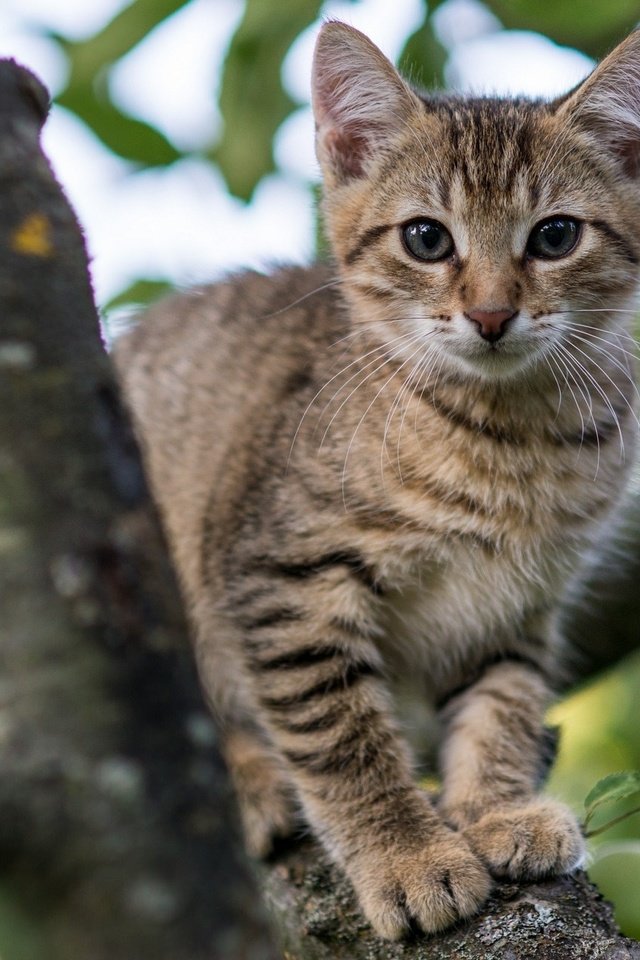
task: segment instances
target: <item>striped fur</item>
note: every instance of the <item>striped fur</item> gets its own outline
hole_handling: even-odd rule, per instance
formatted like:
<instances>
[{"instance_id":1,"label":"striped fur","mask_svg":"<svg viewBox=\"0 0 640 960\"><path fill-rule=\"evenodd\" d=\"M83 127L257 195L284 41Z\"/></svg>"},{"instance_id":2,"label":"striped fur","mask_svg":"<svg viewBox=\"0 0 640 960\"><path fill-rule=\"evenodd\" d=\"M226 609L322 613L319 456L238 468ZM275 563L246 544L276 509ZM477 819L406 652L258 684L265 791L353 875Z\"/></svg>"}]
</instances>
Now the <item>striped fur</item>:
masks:
<instances>
[{"instance_id":1,"label":"striped fur","mask_svg":"<svg viewBox=\"0 0 640 960\"><path fill-rule=\"evenodd\" d=\"M226 753L239 795L249 848L260 855L304 818L354 883L364 911L380 935L396 938L412 927L435 931L477 910L490 889L490 875L524 878L572 870L584 854L574 817L560 805L536 796L555 740L542 721L561 663L557 609L619 509L634 452L636 431L633 344L629 336L640 259L640 193L637 183L639 38L633 35L578 89L555 103L417 96L364 36L333 22L321 31L313 69L318 151L325 182L324 210L334 264L282 269L269 276L249 273L173 297L152 309L115 351L188 603L204 686L224 724ZM438 710L443 790L437 806L414 782L412 755L402 732L401 689ZM525 251L534 225L559 214L581 222L576 249L559 259L537 259ZM402 225L426 216L447 226L455 251L439 263L415 260L402 243ZM506 310L515 313L498 342L488 341L468 314Z\"/></svg>"}]
</instances>

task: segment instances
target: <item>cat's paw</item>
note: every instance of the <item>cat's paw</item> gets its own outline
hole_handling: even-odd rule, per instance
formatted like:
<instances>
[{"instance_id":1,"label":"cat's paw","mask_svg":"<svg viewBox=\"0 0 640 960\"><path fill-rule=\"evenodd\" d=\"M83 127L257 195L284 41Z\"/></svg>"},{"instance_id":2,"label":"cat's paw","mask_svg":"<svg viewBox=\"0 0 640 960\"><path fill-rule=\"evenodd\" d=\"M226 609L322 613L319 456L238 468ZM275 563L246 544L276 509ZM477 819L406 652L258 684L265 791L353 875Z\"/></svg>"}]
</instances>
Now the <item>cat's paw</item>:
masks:
<instances>
[{"instance_id":1,"label":"cat's paw","mask_svg":"<svg viewBox=\"0 0 640 960\"><path fill-rule=\"evenodd\" d=\"M494 876L518 880L536 879L545 876L569 873L581 865L585 856L585 843L575 817L569 809L554 800L537 799L525 804L499 809L486 814L463 831L471 847L488 867Z\"/></svg>"},{"instance_id":2,"label":"cat's paw","mask_svg":"<svg viewBox=\"0 0 640 960\"><path fill-rule=\"evenodd\" d=\"M443 930L455 923L476 913L490 892L491 880L485 867L469 848L461 835L447 830L417 849L409 849L404 845L371 854L364 858L355 876L351 874L363 911L377 934L387 939L396 940L416 929L431 933Z\"/></svg>"}]
</instances>

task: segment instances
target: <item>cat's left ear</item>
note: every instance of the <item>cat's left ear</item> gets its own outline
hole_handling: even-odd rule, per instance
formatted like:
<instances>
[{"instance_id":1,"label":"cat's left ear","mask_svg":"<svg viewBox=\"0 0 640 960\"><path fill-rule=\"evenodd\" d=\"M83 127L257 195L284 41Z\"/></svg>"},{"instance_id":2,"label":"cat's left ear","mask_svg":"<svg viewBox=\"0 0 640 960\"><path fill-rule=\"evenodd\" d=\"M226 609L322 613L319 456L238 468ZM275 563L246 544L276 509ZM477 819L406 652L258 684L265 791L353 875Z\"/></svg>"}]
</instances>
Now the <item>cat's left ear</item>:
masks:
<instances>
[{"instance_id":1,"label":"cat's left ear","mask_svg":"<svg viewBox=\"0 0 640 960\"><path fill-rule=\"evenodd\" d=\"M325 176L339 184L364 175L370 160L383 154L392 145L415 111L420 109L420 101L402 79L393 66L375 45L359 31L343 23L335 21L326 23L321 29L315 49L312 77L312 99L316 125L316 151Z\"/></svg>"},{"instance_id":2,"label":"cat's left ear","mask_svg":"<svg viewBox=\"0 0 640 960\"><path fill-rule=\"evenodd\" d=\"M638 28L609 54L580 85L559 104L557 115L586 129L597 137L600 146L615 156L620 162L626 174L631 177L640 177L640 28Z\"/></svg>"}]
</instances>

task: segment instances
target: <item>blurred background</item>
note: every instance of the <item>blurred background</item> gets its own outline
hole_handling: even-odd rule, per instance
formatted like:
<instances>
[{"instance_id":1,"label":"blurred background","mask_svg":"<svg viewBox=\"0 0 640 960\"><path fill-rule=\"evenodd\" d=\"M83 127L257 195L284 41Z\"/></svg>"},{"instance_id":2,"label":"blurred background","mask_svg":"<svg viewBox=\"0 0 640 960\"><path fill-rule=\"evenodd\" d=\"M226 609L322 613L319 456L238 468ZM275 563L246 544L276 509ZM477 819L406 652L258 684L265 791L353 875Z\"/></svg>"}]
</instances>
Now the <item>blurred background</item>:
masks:
<instances>
[{"instance_id":1,"label":"blurred background","mask_svg":"<svg viewBox=\"0 0 640 960\"><path fill-rule=\"evenodd\" d=\"M323 17L342 19L361 29L420 86L550 97L570 89L640 20L640 0L554 0L553 4L530 0L433 0L351 0L96 0L3 0L0 10L0 56L10 56L34 70L50 89L54 103L44 134L45 147L86 232L96 296L108 329L137 305L152 300L168 288L213 279L240 265L266 269L276 261L309 262L319 244L315 207L318 179L309 102L309 73L314 38ZM635 602L615 606L615 615L591 599L584 599L572 632L589 647L589 632L600 630L598 662L603 669L553 709L550 720L562 726L561 755L550 780L550 792L569 801L579 814L585 797L598 779L613 771L640 768L640 655L632 653L611 669L608 640L617 651L640 645L640 606ZM614 905L625 933L640 939L640 816L635 816L593 840L590 872ZM613 643L613 633L624 635L622 644Z\"/></svg>"}]
</instances>

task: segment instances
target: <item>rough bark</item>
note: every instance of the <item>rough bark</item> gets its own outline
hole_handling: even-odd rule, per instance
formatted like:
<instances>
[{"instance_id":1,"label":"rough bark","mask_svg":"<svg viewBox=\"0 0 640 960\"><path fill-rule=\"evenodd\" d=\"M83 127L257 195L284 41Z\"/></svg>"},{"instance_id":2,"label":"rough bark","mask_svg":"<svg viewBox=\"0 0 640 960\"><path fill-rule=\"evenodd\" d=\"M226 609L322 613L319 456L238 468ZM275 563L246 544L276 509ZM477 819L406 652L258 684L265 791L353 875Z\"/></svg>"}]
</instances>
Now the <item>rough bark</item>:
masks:
<instances>
[{"instance_id":1,"label":"rough bark","mask_svg":"<svg viewBox=\"0 0 640 960\"><path fill-rule=\"evenodd\" d=\"M47 93L31 75L6 61L0 63L0 663L0 952L3 956L64 960L275 960L255 884L236 843L228 782L216 748L216 734L201 697L188 646L178 595L139 463L100 338L80 230L38 146L38 132L47 110Z\"/></svg>"},{"instance_id":2,"label":"rough bark","mask_svg":"<svg viewBox=\"0 0 640 960\"><path fill-rule=\"evenodd\" d=\"M39 149L38 132L47 108L46 94L34 77L5 61L0 63L0 663L0 954L39 960L272 960L281 953L271 946L251 875L238 849L227 779L216 748L216 733L201 701L174 582L139 463L100 340L80 231ZM482 916L442 936L392 946L374 938L356 909L350 887L314 847L306 847L263 869L262 888L279 928L286 960L430 958L621 960L640 957L640 948L619 936L607 906L583 877L526 887L500 886Z\"/></svg>"},{"instance_id":3,"label":"rough bark","mask_svg":"<svg viewBox=\"0 0 640 960\"><path fill-rule=\"evenodd\" d=\"M304 851L293 852L264 871L264 888L267 903L279 926L285 960L640 960L640 945L621 936L612 917L611 909L584 874L522 886L504 883L498 886L482 913L467 923L439 936L395 944L385 943L374 937L358 911L349 885L316 848L309 848Z\"/></svg>"}]
</instances>

